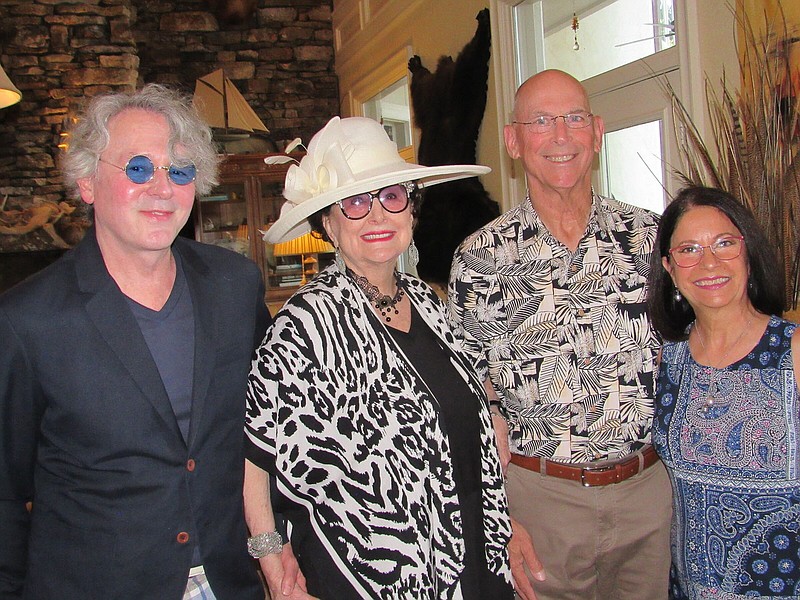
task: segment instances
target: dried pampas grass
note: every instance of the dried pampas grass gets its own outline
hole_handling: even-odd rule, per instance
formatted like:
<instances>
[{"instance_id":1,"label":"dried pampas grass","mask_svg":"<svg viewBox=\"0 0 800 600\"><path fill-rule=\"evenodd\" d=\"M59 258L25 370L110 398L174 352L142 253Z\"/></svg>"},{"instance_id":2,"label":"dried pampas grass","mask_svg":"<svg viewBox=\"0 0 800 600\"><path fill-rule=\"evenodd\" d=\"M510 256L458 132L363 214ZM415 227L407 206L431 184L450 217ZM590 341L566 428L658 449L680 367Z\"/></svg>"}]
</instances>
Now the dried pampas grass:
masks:
<instances>
[{"instance_id":1,"label":"dried pampas grass","mask_svg":"<svg viewBox=\"0 0 800 600\"><path fill-rule=\"evenodd\" d=\"M704 140L686 109L667 81L663 81L664 89L671 99L681 165L672 169L684 185L701 185L725 189L750 208L779 252L786 279L786 309L797 309L800 302L800 143L800 64L794 64L795 78L793 83L789 55L790 45L800 41L790 37L781 7L777 26L771 25L765 13L766 35L758 39L740 4L737 19L744 37L739 60L743 84L738 92L732 91L723 74L719 91L706 78L705 93L711 125L710 137Z\"/></svg>"}]
</instances>

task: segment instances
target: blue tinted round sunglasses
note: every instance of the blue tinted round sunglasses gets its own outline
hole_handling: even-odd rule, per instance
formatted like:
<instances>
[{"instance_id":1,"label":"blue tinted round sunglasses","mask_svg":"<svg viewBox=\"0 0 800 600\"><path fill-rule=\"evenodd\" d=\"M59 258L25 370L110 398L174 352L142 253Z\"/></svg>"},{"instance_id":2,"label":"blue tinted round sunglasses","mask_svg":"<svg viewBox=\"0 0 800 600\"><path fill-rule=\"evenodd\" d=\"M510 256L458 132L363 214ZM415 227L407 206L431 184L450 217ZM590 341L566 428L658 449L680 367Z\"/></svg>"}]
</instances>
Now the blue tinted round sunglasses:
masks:
<instances>
[{"instance_id":1,"label":"blue tinted round sunglasses","mask_svg":"<svg viewBox=\"0 0 800 600\"><path fill-rule=\"evenodd\" d=\"M171 182L177 185L186 185L194 181L196 176L196 168L194 164L191 164L181 167L171 164L168 166L155 166L149 157L142 155L136 155L129 159L125 166L121 167L100 158L98 160L123 171L131 182L138 184L143 184L149 182L154 176L156 170L163 170L167 171L168 177Z\"/></svg>"}]
</instances>

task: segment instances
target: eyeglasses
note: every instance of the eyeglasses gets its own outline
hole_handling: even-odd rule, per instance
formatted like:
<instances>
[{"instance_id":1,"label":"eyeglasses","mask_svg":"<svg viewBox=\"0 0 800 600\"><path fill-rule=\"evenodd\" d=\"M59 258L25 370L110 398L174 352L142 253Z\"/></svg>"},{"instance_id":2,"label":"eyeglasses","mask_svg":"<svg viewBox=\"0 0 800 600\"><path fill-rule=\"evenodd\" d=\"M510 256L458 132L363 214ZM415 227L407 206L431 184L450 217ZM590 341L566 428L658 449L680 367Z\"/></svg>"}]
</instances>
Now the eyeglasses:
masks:
<instances>
[{"instance_id":1,"label":"eyeglasses","mask_svg":"<svg viewBox=\"0 0 800 600\"><path fill-rule=\"evenodd\" d=\"M337 202L344 216L352 220L359 220L365 218L371 211L374 199L378 199L385 211L392 213L401 213L408 207L410 195L417 186L412 182L405 182L383 188L375 192L369 192L345 198Z\"/></svg>"},{"instance_id":2,"label":"eyeglasses","mask_svg":"<svg viewBox=\"0 0 800 600\"><path fill-rule=\"evenodd\" d=\"M136 155L129 159L124 168L100 158L98 160L123 171L131 182L138 184L143 184L148 182L153 179L156 170L166 170L171 182L177 185L187 185L195 180L196 176L196 168L194 164L189 164L181 167L171 164L168 166L155 166L149 157L142 155Z\"/></svg>"},{"instance_id":3,"label":"eyeglasses","mask_svg":"<svg viewBox=\"0 0 800 600\"><path fill-rule=\"evenodd\" d=\"M669 254L671 255L677 266L684 268L692 267L700 263L704 255L705 248L709 248L716 258L723 261L728 261L739 257L744 246L744 236L729 236L720 239L712 244L703 246L699 244L683 244L669 250Z\"/></svg>"},{"instance_id":4,"label":"eyeglasses","mask_svg":"<svg viewBox=\"0 0 800 600\"><path fill-rule=\"evenodd\" d=\"M561 118L566 126L571 129L581 129L589 126L592 122L594 114L586 112L576 112L562 115L557 115L553 116L547 115L539 115L535 117L530 121L513 121L513 123L528 126L534 133L545 133L550 131L555 128L557 119Z\"/></svg>"}]
</instances>

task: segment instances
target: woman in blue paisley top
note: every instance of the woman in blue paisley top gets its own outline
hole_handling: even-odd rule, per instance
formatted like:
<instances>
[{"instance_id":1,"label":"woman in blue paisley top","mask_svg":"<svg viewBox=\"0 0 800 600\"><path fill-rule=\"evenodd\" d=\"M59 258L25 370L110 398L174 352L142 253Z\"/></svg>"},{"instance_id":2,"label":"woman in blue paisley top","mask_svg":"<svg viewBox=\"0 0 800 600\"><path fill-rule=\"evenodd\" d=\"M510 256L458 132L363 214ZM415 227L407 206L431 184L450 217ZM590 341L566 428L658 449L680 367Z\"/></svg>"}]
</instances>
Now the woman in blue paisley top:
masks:
<instances>
[{"instance_id":1,"label":"woman in blue paisley top","mask_svg":"<svg viewBox=\"0 0 800 600\"><path fill-rule=\"evenodd\" d=\"M774 252L749 211L729 194L712 188L689 188L682 191L663 213L656 242L658 251L651 270L649 307L654 325L664 338L652 440L670 475L673 484L672 597L693 599L796 598L800 595L800 403L796 378L800 370L800 332L796 325L780 318L783 306L783 283Z\"/></svg>"},{"instance_id":2,"label":"woman in blue paisley top","mask_svg":"<svg viewBox=\"0 0 800 600\"><path fill-rule=\"evenodd\" d=\"M444 306L428 285L396 270L398 259L406 250L413 259L412 228L421 200L419 187L487 172L485 167L458 165L427 167L405 163L379 123L369 118L332 119L312 140L302 161L288 170L281 218L267 231L268 242L286 241L310 230L335 246L337 260L291 297L277 315L253 363L248 391L245 514L252 533L251 554L259 559L274 598L287 591L300 598L310 595L334 599L513 599L507 548L511 529L501 471L485 391L447 321ZM275 524L267 495L266 471L276 478L271 503L289 522L288 538L304 578L287 586L283 573L287 551L261 542L274 535Z\"/></svg>"}]
</instances>

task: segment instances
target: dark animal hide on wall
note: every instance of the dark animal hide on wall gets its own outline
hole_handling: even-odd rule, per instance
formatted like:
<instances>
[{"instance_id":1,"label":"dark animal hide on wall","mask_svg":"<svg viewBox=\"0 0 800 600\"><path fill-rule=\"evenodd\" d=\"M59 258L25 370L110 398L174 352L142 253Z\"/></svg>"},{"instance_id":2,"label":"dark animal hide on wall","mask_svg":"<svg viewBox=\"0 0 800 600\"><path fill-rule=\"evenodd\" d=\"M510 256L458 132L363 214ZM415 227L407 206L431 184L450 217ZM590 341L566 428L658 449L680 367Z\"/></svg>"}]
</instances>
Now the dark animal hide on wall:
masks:
<instances>
[{"instance_id":1,"label":"dark animal hide on wall","mask_svg":"<svg viewBox=\"0 0 800 600\"><path fill-rule=\"evenodd\" d=\"M432 73L422 65L420 57L414 56L408 61L411 74L411 96L415 124L421 131L418 159L419 164L430 166L449 164L474 164L476 160L476 143L487 100L487 84L491 41L489 9L482 9L477 16L478 25L474 37L462 50L455 61L449 56L443 56L439 59L436 72ZM477 177L438 185L427 189L414 236L420 255L418 270L420 277L430 282L443 283L447 281L454 251L463 239L480 227L499 215L499 206L488 194Z\"/></svg>"}]
</instances>

